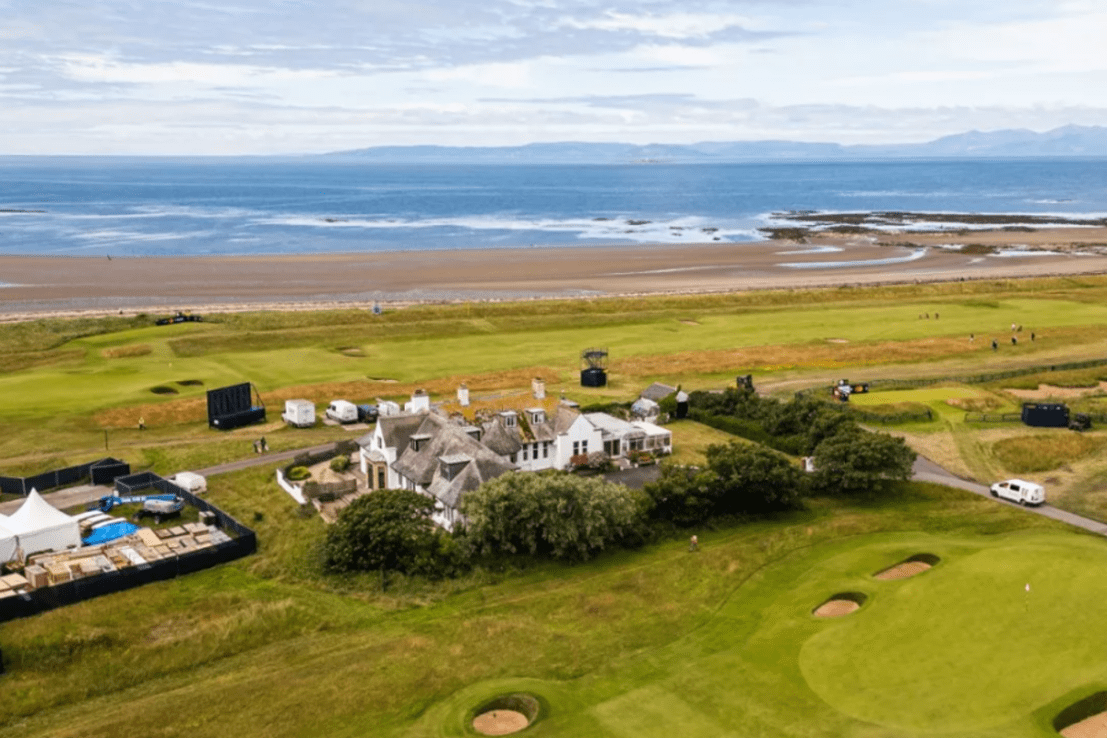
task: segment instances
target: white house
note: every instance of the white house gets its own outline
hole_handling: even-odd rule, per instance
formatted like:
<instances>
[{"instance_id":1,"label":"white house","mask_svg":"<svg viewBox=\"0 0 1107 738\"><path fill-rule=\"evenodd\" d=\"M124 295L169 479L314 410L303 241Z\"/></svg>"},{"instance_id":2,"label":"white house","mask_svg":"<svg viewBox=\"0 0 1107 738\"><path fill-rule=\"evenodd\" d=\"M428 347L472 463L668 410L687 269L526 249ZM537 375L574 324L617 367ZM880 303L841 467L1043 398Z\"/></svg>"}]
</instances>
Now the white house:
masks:
<instances>
[{"instance_id":1,"label":"white house","mask_svg":"<svg viewBox=\"0 0 1107 738\"><path fill-rule=\"evenodd\" d=\"M517 468L481 443L478 428L460 425L435 413L380 418L375 432L360 439L362 468L370 482L370 489L399 488L417 491L435 499L436 510L431 519L449 531L463 518L458 509L460 500L465 493L502 474Z\"/></svg>"}]
</instances>

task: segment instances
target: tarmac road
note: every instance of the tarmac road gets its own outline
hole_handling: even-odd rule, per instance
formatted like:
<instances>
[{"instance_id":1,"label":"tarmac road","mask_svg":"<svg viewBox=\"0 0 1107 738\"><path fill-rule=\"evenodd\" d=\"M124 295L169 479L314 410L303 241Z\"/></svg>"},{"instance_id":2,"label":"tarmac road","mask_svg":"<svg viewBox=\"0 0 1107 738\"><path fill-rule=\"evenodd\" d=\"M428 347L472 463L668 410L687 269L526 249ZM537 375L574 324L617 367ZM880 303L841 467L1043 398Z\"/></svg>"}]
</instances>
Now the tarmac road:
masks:
<instances>
[{"instance_id":1,"label":"tarmac road","mask_svg":"<svg viewBox=\"0 0 1107 738\"><path fill-rule=\"evenodd\" d=\"M1052 507L1048 503L1035 507L1024 507L1004 499L992 497L988 486L960 478L926 458L919 456L914 465L913 479L961 489L992 499L998 504L1020 507L1028 512L1042 515L1107 537L1107 524Z\"/></svg>"},{"instance_id":2,"label":"tarmac road","mask_svg":"<svg viewBox=\"0 0 1107 738\"><path fill-rule=\"evenodd\" d=\"M1053 507L1047 504L1036 507L1023 507L999 498L992 498L988 487L973 481L961 478L920 455L915 462L913 476L915 480L929 482L965 490L992 499L995 503L1020 507L1028 513L1039 514L1107 537L1107 524ZM330 443L307 448L263 454L194 471L208 477L252 467L286 461L305 451L316 452L329 448L334 445ZM44 494L44 498L59 510L96 501L103 496L112 493L112 488L107 486L83 485ZM0 514L10 515L16 511L22 503L22 498L0 503ZM647 470L656 474L656 466Z\"/></svg>"}]
</instances>

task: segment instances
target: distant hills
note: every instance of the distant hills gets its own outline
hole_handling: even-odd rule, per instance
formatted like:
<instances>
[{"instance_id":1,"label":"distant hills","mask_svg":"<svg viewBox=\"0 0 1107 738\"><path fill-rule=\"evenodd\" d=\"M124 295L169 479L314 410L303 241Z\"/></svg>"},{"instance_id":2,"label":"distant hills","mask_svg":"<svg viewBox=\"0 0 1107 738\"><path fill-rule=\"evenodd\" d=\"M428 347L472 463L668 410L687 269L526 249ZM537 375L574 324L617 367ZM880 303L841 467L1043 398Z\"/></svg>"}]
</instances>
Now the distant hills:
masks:
<instances>
[{"instance_id":1,"label":"distant hills","mask_svg":"<svg viewBox=\"0 0 1107 738\"><path fill-rule=\"evenodd\" d=\"M1070 125L1042 133L1021 129L984 132L974 131L943 137L926 143L882 145L847 145L777 140L635 145L631 144L578 142L540 143L511 147L383 146L327 154L323 156L389 163L560 163L624 164L633 163L713 163L792 160L856 160L954 158L1095 157L1107 157L1107 127Z\"/></svg>"}]
</instances>

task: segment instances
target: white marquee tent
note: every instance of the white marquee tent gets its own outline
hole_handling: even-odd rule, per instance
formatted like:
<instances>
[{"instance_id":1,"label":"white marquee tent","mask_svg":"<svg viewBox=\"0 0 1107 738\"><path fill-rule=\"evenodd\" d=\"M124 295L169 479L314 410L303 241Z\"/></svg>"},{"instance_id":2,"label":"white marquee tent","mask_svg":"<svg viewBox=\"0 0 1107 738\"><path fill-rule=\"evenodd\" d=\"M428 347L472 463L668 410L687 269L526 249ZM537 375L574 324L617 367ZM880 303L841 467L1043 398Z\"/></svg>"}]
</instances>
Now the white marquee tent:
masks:
<instances>
[{"instance_id":1,"label":"white marquee tent","mask_svg":"<svg viewBox=\"0 0 1107 738\"><path fill-rule=\"evenodd\" d=\"M14 559L18 546L18 541L15 533L7 526L8 519L5 515L0 515L0 564Z\"/></svg>"},{"instance_id":2,"label":"white marquee tent","mask_svg":"<svg viewBox=\"0 0 1107 738\"><path fill-rule=\"evenodd\" d=\"M22 506L2 524L18 537L19 546L25 555L49 550L54 551L81 545L79 525L77 519L57 510L42 498L33 488Z\"/></svg>"}]
</instances>

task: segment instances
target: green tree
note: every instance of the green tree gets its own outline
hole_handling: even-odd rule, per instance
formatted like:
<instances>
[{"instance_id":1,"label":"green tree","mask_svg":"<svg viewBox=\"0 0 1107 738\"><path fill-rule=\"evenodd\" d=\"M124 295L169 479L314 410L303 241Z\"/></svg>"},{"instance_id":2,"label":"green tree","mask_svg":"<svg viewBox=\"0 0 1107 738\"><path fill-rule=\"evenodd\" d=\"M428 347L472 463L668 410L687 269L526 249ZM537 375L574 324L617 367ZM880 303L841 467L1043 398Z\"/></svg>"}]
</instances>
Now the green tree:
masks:
<instances>
[{"instance_id":1,"label":"green tree","mask_svg":"<svg viewBox=\"0 0 1107 738\"><path fill-rule=\"evenodd\" d=\"M812 481L816 489L829 494L877 495L887 492L894 482L909 479L917 455L903 439L884 433L875 433L852 427L845 432L828 437L819 444L814 453L815 472Z\"/></svg>"},{"instance_id":2,"label":"green tree","mask_svg":"<svg viewBox=\"0 0 1107 738\"><path fill-rule=\"evenodd\" d=\"M718 480L714 472L708 469L666 463L661 466L661 473L658 479L643 488L652 500L651 516L656 519L669 521L676 525L687 527L701 523L715 514Z\"/></svg>"},{"instance_id":3,"label":"green tree","mask_svg":"<svg viewBox=\"0 0 1107 738\"><path fill-rule=\"evenodd\" d=\"M718 515L755 514L800 507L804 485L803 474L789 458L762 446L731 441L727 444L709 446L706 452L707 464L705 468L665 465L658 481L645 486L653 502L652 514L655 519L666 520L681 526L693 526Z\"/></svg>"},{"instance_id":4,"label":"green tree","mask_svg":"<svg viewBox=\"0 0 1107 738\"><path fill-rule=\"evenodd\" d=\"M405 490L381 490L357 498L340 513L335 524L328 529L324 544L324 564L331 570L374 570L410 573L435 574L437 555L450 547L448 543L439 539L449 536L436 528L430 517L434 509L434 501L421 493Z\"/></svg>"},{"instance_id":5,"label":"green tree","mask_svg":"<svg viewBox=\"0 0 1107 738\"><path fill-rule=\"evenodd\" d=\"M724 445L710 445L706 451L707 466L717 477L715 514L760 513L800 507L803 487L803 473L789 458L762 446L732 441Z\"/></svg>"},{"instance_id":6,"label":"green tree","mask_svg":"<svg viewBox=\"0 0 1107 738\"><path fill-rule=\"evenodd\" d=\"M502 475L464 496L460 508L467 520L466 535L475 549L488 554L506 553L540 555L562 560L583 561L612 545L634 543L640 539L647 500L643 494L621 485L607 483L598 478L584 478L561 472L519 473Z\"/></svg>"}]
</instances>

